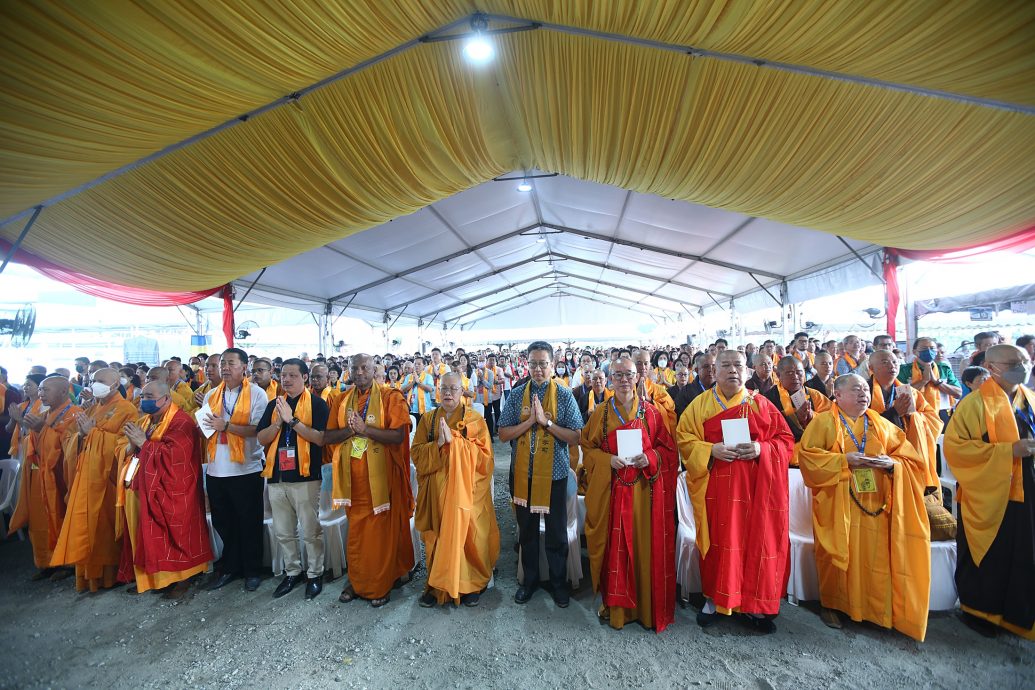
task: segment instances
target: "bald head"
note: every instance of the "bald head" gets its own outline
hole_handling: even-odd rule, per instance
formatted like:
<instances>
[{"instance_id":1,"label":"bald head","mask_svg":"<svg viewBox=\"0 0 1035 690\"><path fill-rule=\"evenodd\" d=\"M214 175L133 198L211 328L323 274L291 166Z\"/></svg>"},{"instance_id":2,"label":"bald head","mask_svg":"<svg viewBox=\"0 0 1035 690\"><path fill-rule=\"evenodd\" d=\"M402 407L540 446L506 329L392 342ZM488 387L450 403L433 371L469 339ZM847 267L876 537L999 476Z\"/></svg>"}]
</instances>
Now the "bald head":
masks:
<instances>
[{"instance_id":1,"label":"bald head","mask_svg":"<svg viewBox=\"0 0 1035 690\"><path fill-rule=\"evenodd\" d=\"M363 353L355 354L351 359L350 368L351 378L353 382L360 390L365 391L370 387L374 379L375 365L373 358L369 354Z\"/></svg>"},{"instance_id":2,"label":"bald head","mask_svg":"<svg viewBox=\"0 0 1035 690\"><path fill-rule=\"evenodd\" d=\"M169 386L165 382L157 381L152 381L145 385L142 391L142 397L146 399L158 399L169 394L170 390Z\"/></svg>"},{"instance_id":3,"label":"bald head","mask_svg":"<svg viewBox=\"0 0 1035 690\"><path fill-rule=\"evenodd\" d=\"M63 405L68 402L68 391L69 383L67 378L52 375L44 379L40 385L39 390L39 396L43 405L46 405L53 409Z\"/></svg>"},{"instance_id":4,"label":"bald head","mask_svg":"<svg viewBox=\"0 0 1035 690\"><path fill-rule=\"evenodd\" d=\"M985 351L985 355L984 362L1011 365L1024 362L1030 362L1026 350L1011 344L999 344L991 347Z\"/></svg>"},{"instance_id":5,"label":"bald head","mask_svg":"<svg viewBox=\"0 0 1035 690\"><path fill-rule=\"evenodd\" d=\"M169 377L169 370L163 366L156 366L148 370L147 375L147 382L158 381L168 385L170 380Z\"/></svg>"}]
</instances>

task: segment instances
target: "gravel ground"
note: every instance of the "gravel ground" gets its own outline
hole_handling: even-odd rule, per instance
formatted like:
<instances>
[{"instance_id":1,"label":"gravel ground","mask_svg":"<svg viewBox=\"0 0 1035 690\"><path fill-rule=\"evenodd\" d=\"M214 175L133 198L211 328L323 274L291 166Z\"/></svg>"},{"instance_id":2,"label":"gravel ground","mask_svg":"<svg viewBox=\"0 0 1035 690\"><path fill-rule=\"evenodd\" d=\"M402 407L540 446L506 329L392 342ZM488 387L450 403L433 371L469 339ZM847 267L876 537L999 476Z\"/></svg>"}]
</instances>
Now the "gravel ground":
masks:
<instances>
[{"instance_id":1,"label":"gravel ground","mask_svg":"<svg viewBox=\"0 0 1035 690\"><path fill-rule=\"evenodd\" d=\"M336 602L343 580L328 584L318 599L305 603L301 588L277 601L270 597L279 579L267 578L257 593L246 593L239 582L213 593L195 590L185 603L170 603L153 594L131 597L118 588L104 593L76 595L72 581L34 583L29 542L0 541L0 569L7 585L0 591L1 687L236 688L357 688L618 687L891 688L924 687L1029 688L1035 686L1035 645L1008 635L989 641L968 630L951 615L932 616L925 644L867 625L850 624L841 632L826 629L813 607L783 605L776 634L762 637L730 620L705 632L694 624L694 608L677 608L675 623L659 636L635 624L617 632L596 622L597 602L586 579L567 610L558 610L547 593L540 591L526 607L513 604L516 565L514 519L505 499L509 449L497 444L496 497L503 543L496 586L485 593L478 608L418 608L416 601L423 587L423 571L381 610L359 601L344 605Z\"/></svg>"}]
</instances>

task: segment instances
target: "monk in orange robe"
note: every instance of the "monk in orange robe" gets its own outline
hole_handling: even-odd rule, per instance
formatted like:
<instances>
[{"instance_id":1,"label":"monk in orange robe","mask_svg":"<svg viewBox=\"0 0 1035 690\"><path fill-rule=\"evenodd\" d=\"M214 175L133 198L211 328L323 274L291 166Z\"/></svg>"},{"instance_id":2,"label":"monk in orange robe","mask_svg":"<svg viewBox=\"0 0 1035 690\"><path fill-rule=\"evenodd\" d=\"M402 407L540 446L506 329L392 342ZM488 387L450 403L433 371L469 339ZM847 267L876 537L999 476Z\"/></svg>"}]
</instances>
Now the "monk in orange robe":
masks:
<instances>
[{"instance_id":1,"label":"monk in orange robe","mask_svg":"<svg viewBox=\"0 0 1035 690\"><path fill-rule=\"evenodd\" d=\"M797 467L800 441L805 430L816 414L831 409L830 399L824 394L804 386L805 372L802 362L795 356L782 358L776 368L778 383L770 388L764 394L782 413L795 439L795 451L791 461L791 467ZM805 399L796 406L794 396L801 390Z\"/></svg>"},{"instance_id":2,"label":"monk in orange robe","mask_svg":"<svg viewBox=\"0 0 1035 690\"><path fill-rule=\"evenodd\" d=\"M412 580L414 559L409 523L415 509L410 479L409 438L410 418L402 394L397 390L376 385L373 380L375 365L370 355L358 354L352 358L351 377L354 387L347 392L339 407L338 430L325 432L324 445L341 443L334 465L333 506L345 508L349 523L347 554L349 580L338 600L345 603L358 597L366 599L376 608L389 602L392 587Z\"/></svg>"},{"instance_id":3,"label":"monk in orange robe","mask_svg":"<svg viewBox=\"0 0 1035 690\"><path fill-rule=\"evenodd\" d=\"M411 454L418 476L418 493L415 523L424 540L428 573L427 586L418 603L424 608L451 601L475 607L493 574L500 548L500 537L491 494L494 467L492 443L484 417L464 404L463 376L453 371L440 378L441 407L422 415L415 434Z\"/></svg>"},{"instance_id":4,"label":"monk in orange robe","mask_svg":"<svg viewBox=\"0 0 1035 690\"><path fill-rule=\"evenodd\" d=\"M18 504L9 526L11 533L27 526L36 564L40 571L33 579L49 577L61 579L74 573L71 569L53 569L50 564L65 516L66 496L73 480L78 449L77 425L75 418L82 410L68 401L68 379L53 374L42 381L39 390L41 404L38 415L27 412L22 419L30 430L28 447L23 465Z\"/></svg>"},{"instance_id":5,"label":"monk in orange robe","mask_svg":"<svg viewBox=\"0 0 1035 690\"><path fill-rule=\"evenodd\" d=\"M674 441L668 432L662 413L637 395L638 379L633 362L623 358L611 365L615 395L596 408L582 431L581 446L588 480L585 531L594 589L602 594L602 605L598 615L616 629L631 621L638 621L645 627L661 632L673 621L675 600L675 492L679 463ZM640 435L643 452L631 458L618 457L618 432L628 429Z\"/></svg>"},{"instance_id":6,"label":"monk in orange robe","mask_svg":"<svg viewBox=\"0 0 1035 690\"><path fill-rule=\"evenodd\" d=\"M168 385L153 381L142 392L142 407L145 413L136 423L127 423L122 430L124 435L119 450L118 507L124 510L124 529L119 581L134 581L133 593L165 589L164 598L179 599L188 591L190 578L207 570L212 556L206 520L201 475L203 457L198 429L193 418L172 404Z\"/></svg>"},{"instance_id":7,"label":"monk in orange robe","mask_svg":"<svg viewBox=\"0 0 1035 690\"><path fill-rule=\"evenodd\" d=\"M221 354L213 354L206 359L205 366L205 382L198 387L194 392L193 396L195 405L199 409L204 406L206 398L211 391L220 385L222 381L220 369ZM268 390L266 395L270 396Z\"/></svg>"},{"instance_id":8,"label":"monk in orange robe","mask_svg":"<svg viewBox=\"0 0 1035 690\"><path fill-rule=\"evenodd\" d=\"M84 412L74 415L78 426L79 446L74 479L69 491L65 516L51 560L51 566L75 565L77 591L94 591L115 586L121 547L115 537L115 507L117 470L116 451L123 426L137 417L136 406L123 398L119 391L118 371L106 367L95 372L90 395L91 402Z\"/></svg>"},{"instance_id":9,"label":"monk in orange robe","mask_svg":"<svg viewBox=\"0 0 1035 690\"><path fill-rule=\"evenodd\" d=\"M662 415L670 437L675 438L675 433L677 422L675 403L669 394L666 386L651 380L652 368L649 350L638 350L634 353L633 358L639 378L637 395L643 400L654 405Z\"/></svg>"}]
</instances>

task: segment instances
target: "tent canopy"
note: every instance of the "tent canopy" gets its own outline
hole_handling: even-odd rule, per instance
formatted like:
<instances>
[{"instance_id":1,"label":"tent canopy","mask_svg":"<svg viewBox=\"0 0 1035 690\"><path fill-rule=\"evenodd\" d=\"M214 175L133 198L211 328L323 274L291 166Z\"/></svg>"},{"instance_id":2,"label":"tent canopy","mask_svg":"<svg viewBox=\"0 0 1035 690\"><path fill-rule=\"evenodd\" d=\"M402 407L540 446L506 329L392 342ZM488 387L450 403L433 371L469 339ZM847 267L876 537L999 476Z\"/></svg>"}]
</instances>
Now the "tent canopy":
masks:
<instances>
[{"instance_id":1,"label":"tent canopy","mask_svg":"<svg viewBox=\"0 0 1035 690\"><path fill-rule=\"evenodd\" d=\"M774 4L752 2L556 2L496 0L481 2L496 49L496 59L484 67L467 63L454 36L471 30L470 2L366 1L290 4L254 1L218 3L5 3L0 9L0 59L5 95L0 107L0 237L14 243L36 207L43 207L21 246L34 255L90 276L129 286L178 291L208 289L274 265L261 280L268 296L344 304L351 289L359 306L464 322L560 291L585 297L597 290L653 315L713 303L848 252L834 235L852 239L855 247L943 248L977 244L1035 226L1035 5L1029 2L859 3L852 0ZM492 177L533 168L566 176L540 181L539 209ZM517 232L551 232L541 244ZM648 251L626 241L680 252Z\"/></svg>"}]
</instances>

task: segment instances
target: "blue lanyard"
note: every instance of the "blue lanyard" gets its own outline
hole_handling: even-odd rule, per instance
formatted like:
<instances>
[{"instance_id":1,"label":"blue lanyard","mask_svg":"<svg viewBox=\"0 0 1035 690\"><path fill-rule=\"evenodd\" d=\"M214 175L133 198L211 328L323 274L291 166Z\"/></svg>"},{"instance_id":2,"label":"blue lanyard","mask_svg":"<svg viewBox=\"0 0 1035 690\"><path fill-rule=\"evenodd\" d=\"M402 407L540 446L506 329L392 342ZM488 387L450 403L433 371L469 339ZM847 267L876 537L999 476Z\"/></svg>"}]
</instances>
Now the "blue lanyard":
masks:
<instances>
[{"instance_id":1,"label":"blue lanyard","mask_svg":"<svg viewBox=\"0 0 1035 690\"><path fill-rule=\"evenodd\" d=\"M863 452L866 444L868 432L868 417L863 412L864 427L861 444L856 438L846 419L839 410L839 417L847 433L848 433L859 452Z\"/></svg>"},{"instance_id":2,"label":"blue lanyard","mask_svg":"<svg viewBox=\"0 0 1035 690\"><path fill-rule=\"evenodd\" d=\"M885 407L891 407L895 400L897 392L897 384L893 381L891 388L890 396L886 402Z\"/></svg>"},{"instance_id":3,"label":"blue lanyard","mask_svg":"<svg viewBox=\"0 0 1035 690\"><path fill-rule=\"evenodd\" d=\"M367 415L367 413L372 395L372 388L371 393L368 397L365 404L361 415L365 422ZM354 411L355 409L354 405L355 401L355 396L350 403L350 409ZM356 392L356 397L358 397L359 391L357 387Z\"/></svg>"},{"instance_id":4,"label":"blue lanyard","mask_svg":"<svg viewBox=\"0 0 1035 690\"><path fill-rule=\"evenodd\" d=\"M1030 408L1024 407L1022 402L1022 407L1014 408L1016 413L1024 420L1031 434L1030 438L1035 439L1035 416Z\"/></svg>"},{"instance_id":5,"label":"blue lanyard","mask_svg":"<svg viewBox=\"0 0 1035 690\"><path fill-rule=\"evenodd\" d=\"M61 421L66 412L69 410L72 405L71 403L68 403L60 412L55 419L54 422L49 425L53 430L57 423Z\"/></svg>"},{"instance_id":6,"label":"blue lanyard","mask_svg":"<svg viewBox=\"0 0 1035 690\"><path fill-rule=\"evenodd\" d=\"M235 399L233 407L229 409L228 419L232 418L234 412L238 403L243 395L245 394L245 390L242 383L241 391L237 398ZM226 397L227 393L227 389L225 387L222 395L223 409L226 413L228 406L227 399Z\"/></svg>"},{"instance_id":7,"label":"blue lanyard","mask_svg":"<svg viewBox=\"0 0 1035 690\"><path fill-rule=\"evenodd\" d=\"M722 401L718 395L716 390L714 387L712 390L715 401L717 402L724 412L729 409Z\"/></svg>"},{"instance_id":8,"label":"blue lanyard","mask_svg":"<svg viewBox=\"0 0 1035 690\"><path fill-rule=\"evenodd\" d=\"M613 410L621 422L621 425L624 426L628 423L617 407L616 402L616 398L612 396L611 401L611 406ZM641 400L641 403L638 407L636 411L636 417L638 418L642 417L642 413L643 409Z\"/></svg>"}]
</instances>

